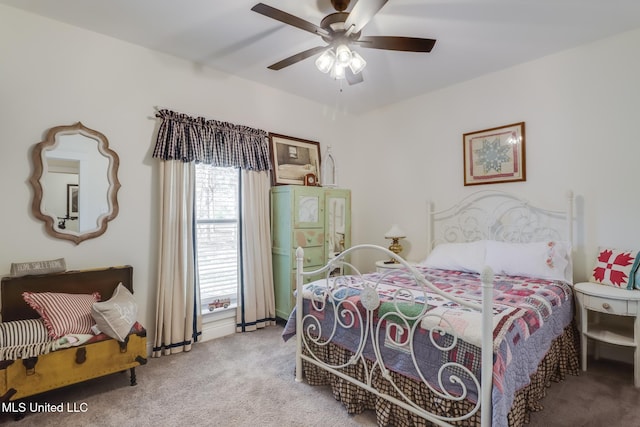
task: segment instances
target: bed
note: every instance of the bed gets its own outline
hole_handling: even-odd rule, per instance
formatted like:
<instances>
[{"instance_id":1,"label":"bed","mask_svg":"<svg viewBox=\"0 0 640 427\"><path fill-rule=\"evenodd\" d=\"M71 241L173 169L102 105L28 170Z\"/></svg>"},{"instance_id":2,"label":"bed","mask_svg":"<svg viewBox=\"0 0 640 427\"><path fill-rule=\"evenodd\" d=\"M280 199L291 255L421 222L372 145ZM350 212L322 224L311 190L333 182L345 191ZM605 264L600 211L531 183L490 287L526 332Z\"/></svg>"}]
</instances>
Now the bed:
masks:
<instances>
[{"instance_id":1,"label":"bed","mask_svg":"<svg viewBox=\"0 0 640 427\"><path fill-rule=\"evenodd\" d=\"M575 328L572 277L573 195L567 194L567 208L558 211L537 207L512 194L496 191L482 191L472 194L449 208L437 211L428 203L428 256L420 263L410 263L386 249L375 245L358 245L347 249L322 268L314 271L302 271L304 249L297 248L296 306L284 327L284 340L296 336L296 380L315 385L330 385L335 398L341 401L352 414L375 409L378 425L385 426L444 425L481 426L519 426L528 422L530 412L542 409L540 402L549 383L579 372L578 335ZM395 260L401 267L374 273L361 272L350 260L360 252L366 252L361 259L372 258L372 250L379 258ZM334 271L345 271L348 275L334 276Z\"/></svg>"},{"instance_id":2,"label":"bed","mask_svg":"<svg viewBox=\"0 0 640 427\"><path fill-rule=\"evenodd\" d=\"M133 297L133 270L131 266L114 267L2 278L1 287L0 358L0 400L3 404L69 385L114 373L129 370L131 386L137 385L135 367L147 364L146 331L142 325L136 321L137 306ZM18 416L24 414L20 406L4 405Z\"/></svg>"}]
</instances>

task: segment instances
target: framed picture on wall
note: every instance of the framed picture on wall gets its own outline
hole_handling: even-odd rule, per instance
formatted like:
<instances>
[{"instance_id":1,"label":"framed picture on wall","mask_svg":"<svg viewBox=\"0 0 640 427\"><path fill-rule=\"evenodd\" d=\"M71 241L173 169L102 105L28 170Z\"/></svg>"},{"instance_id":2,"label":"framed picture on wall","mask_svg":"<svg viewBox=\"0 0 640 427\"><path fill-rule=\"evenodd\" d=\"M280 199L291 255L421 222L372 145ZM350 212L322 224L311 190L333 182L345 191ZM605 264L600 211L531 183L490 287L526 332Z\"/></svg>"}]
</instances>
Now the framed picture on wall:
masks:
<instances>
[{"instance_id":1,"label":"framed picture on wall","mask_svg":"<svg viewBox=\"0 0 640 427\"><path fill-rule=\"evenodd\" d=\"M78 200L78 196L79 186L76 184L67 184L67 218L78 217L79 211Z\"/></svg>"},{"instance_id":2,"label":"framed picture on wall","mask_svg":"<svg viewBox=\"0 0 640 427\"><path fill-rule=\"evenodd\" d=\"M320 146L318 142L311 141L278 134L269 133L270 147L270 152L273 169L272 172L272 185L284 185L288 184L299 185L308 185L310 175L314 176L313 182L320 182L320 167L321 163L320 154Z\"/></svg>"},{"instance_id":3,"label":"framed picture on wall","mask_svg":"<svg viewBox=\"0 0 640 427\"><path fill-rule=\"evenodd\" d=\"M464 176L464 186L520 181L526 181L525 146L525 121L512 124L463 134Z\"/></svg>"}]
</instances>

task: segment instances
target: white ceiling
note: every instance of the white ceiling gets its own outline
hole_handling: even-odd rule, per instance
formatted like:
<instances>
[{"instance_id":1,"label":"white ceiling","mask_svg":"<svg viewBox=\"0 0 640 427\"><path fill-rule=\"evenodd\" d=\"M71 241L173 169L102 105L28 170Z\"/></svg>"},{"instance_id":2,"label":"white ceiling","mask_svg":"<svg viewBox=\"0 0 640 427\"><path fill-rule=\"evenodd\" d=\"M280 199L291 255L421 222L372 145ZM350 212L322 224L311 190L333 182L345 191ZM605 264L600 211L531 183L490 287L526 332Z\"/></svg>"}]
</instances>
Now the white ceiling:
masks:
<instances>
[{"instance_id":1,"label":"white ceiling","mask_svg":"<svg viewBox=\"0 0 640 427\"><path fill-rule=\"evenodd\" d=\"M251 80L328 105L340 104L346 110L357 113L386 105L605 37L640 27L640 0L390 0L362 31L363 35L404 36L434 38L438 41L430 54L358 49L369 63L364 71L364 82L353 86L334 80L315 69L313 57L278 71L268 70L267 66L301 51L324 44L320 37L266 17L250 10L259 0L0 0L0 4L8 5L189 60L200 66L212 67L232 75ZM334 11L329 0L263 0L262 2L318 25L324 16Z\"/></svg>"}]
</instances>

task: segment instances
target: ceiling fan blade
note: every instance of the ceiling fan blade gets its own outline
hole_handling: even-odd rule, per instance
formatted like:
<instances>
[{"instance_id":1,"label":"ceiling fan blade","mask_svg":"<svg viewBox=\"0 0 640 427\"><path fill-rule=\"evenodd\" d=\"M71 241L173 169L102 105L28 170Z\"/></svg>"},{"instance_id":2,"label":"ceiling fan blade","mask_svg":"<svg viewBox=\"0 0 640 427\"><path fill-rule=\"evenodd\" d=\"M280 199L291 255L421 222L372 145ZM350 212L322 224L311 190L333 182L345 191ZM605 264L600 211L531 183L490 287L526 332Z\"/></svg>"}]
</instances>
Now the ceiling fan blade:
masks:
<instances>
[{"instance_id":1,"label":"ceiling fan blade","mask_svg":"<svg viewBox=\"0 0 640 427\"><path fill-rule=\"evenodd\" d=\"M345 77L349 85L352 85L363 82L363 77L362 72L355 74L354 74L349 67L345 71Z\"/></svg>"},{"instance_id":2,"label":"ceiling fan blade","mask_svg":"<svg viewBox=\"0 0 640 427\"><path fill-rule=\"evenodd\" d=\"M356 33L360 32L368 23L373 16L386 4L388 0L360 0L355 4L346 21L345 22L344 28L348 29L354 26L351 32Z\"/></svg>"},{"instance_id":3,"label":"ceiling fan blade","mask_svg":"<svg viewBox=\"0 0 640 427\"><path fill-rule=\"evenodd\" d=\"M286 67L294 64L327 49L327 46L318 46L298 53L271 65L267 68L274 70L279 70Z\"/></svg>"},{"instance_id":4,"label":"ceiling fan blade","mask_svg":"<svg viewBox=\"0 0 640 427\"><path fill-rule=\"evenodd\" d=\"M312 23L290 14L262 3L259 3L251 8L251 10L281 22L298 28L321 36L329 36L328 32L322 28Z\"/></svg>"},{"instance_id":5,"label":"ceiling fan blade","mask_svg":"<svg viewBox=\"0 0 640 427\"><path fill-rule=\"evenodd\" d=\"M407 37L383 36L364 36L352 42L366 48L380 49L400 51L417 52L430 52L433 48L436 42L436 39L430 39Z\"/></svg>"}]
</instances>

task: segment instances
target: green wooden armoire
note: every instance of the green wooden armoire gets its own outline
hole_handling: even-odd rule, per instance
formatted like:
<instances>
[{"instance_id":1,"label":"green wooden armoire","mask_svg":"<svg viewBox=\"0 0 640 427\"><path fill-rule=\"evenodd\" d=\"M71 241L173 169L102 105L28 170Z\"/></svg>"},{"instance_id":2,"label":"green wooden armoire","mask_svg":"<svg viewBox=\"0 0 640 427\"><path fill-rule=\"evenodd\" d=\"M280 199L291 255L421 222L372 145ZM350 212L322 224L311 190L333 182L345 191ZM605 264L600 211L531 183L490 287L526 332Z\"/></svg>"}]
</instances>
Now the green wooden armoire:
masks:
<instances>
[{"instance_id":1,"label":"green wooden armoire","mask_svg":"<svg viewBox=\"0 0 640 427\"><path fill-rule=\"evenodd\" d=\"M304 248L304 271L314 270L324 265L333 257L351 245L351 190L333 188L291 185L271 187L271 222L272 250L276 313L277 317L287 319L296 303L294 298L296 266L295 250L300 246ZM306 277L307 282L316 278Z\"/></svg>"}]
</instances>

